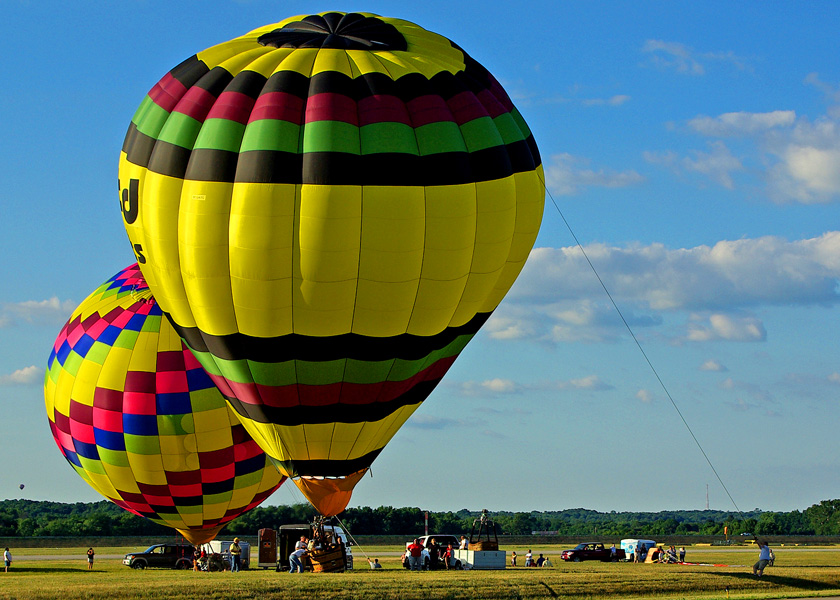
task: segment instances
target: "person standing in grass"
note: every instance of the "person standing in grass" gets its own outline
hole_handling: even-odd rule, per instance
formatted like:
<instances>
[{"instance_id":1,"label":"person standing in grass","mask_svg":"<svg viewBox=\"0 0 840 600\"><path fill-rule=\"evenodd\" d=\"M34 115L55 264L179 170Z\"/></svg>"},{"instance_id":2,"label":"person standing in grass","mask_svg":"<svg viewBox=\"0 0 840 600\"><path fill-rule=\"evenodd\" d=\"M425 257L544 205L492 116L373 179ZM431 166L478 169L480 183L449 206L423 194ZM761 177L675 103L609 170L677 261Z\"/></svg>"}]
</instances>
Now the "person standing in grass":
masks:
<instances>
[{"instance_id":1,"label":"person standing in grass","mask_svg":"<svg viewBox=\"0 0 840 600\"><path fill-rule=\"evenodd\" d=\"M86 556L87 554L88 570L92 570L93 568L94 559L95 553L92 547L90 547L87 551Z\"/></svg>"},{"instance_id":2,"label":"person standing in grass","mask_svg":"<svg viewBox=\"0 0 840 600\"><path fill-rule=\"evenodd\" d=\"M511 565L512 567L516 567L517 565L517 555L515 551L512 551L511 560Z\"/></svg>"},{"instance_id":3,"label":"person standing in grass","mask_svg":"<svg viewBox=\"0 0 840 600\"><path fill-rule=\"evenodd\" d=\"M232 560L231 572L239 572L241 565L241 547L239 544L239 539L237 536L233 541L229 548L229 550Z\"/></svg>"},{"instance_id":4,"label":"person standing in grass","mask_svg":"<svg viewBox=\"0 0 840 600\"><path fill-rule=\"evenodd\" d=\"M681 546L679 550L679 562L683 563L685 560L686 550L684 546Z\"/></svg>"},{"instance_id":5,"label":"person standing in grass","mask_svg":"<svg viewBox=\"0 0 840 600\"><path fill-rule=\"evenodd\" d=\"M422 556L423 546L419 543L419 539L414 539L413 543L407 546L409 567L411 571L420 571L422 568Z\"/></svg>"},{"instance_id":6,"label":"person standing in grass","mask_svg":"<svg viewBox=\"0 0 840 600\"><path fill-rule=\"evenodd\" d=\"M760 549L759 559L753 566L752 570L754 575L760 578L763 574L764 569L771 562L771 551L768 543L756 539L755 541Z\"/></svg>"},{"instance_id":7,"label":"person standing in grass","mask_svg":"<svg viewBox=\"0 0 840 600\"><path fill-rule=\"evenodd\" d=\"M4 551L5 572L8 572L12 562L12 557L10 551L8 547L6 547Z\"/></svg>"}]
</instances>

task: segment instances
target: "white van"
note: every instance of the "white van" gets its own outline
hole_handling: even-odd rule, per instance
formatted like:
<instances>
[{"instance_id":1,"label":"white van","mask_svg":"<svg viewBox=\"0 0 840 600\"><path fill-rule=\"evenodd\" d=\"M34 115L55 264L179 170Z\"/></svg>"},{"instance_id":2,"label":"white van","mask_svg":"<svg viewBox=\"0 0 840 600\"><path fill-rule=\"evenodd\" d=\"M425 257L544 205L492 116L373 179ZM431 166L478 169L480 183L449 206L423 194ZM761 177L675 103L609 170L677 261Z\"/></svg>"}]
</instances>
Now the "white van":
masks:
<instances>
[{"instance_id":1,"label":"white van","mask_svg":"<svg viewBox=\"0 0 840 600\"><path fill-rule=\"evenodd\" d=\"M220 554L226 561L230 570L232 564L232 558L229 549L233 542L232 540L214 540L202 546L208 554ZM241 569L248 569L250 565L250 543L240 540L239 545L241 549L240 562Z\"/></svg>"},{"instance_id":2,"label":"white van","mask_svg":"<svg viewBox=\"0 0 840 600\"><path fill-rule=\"evenodd\" d=\"M647 554L647 550L657 546L656 542L652 540L642 539L622 539L620 542L620 546L625 552L627 562L628 561L634 561L633 557L637 546L644 545L644 551L640 559L644 561Z\"/></svg>"}]
</instances>

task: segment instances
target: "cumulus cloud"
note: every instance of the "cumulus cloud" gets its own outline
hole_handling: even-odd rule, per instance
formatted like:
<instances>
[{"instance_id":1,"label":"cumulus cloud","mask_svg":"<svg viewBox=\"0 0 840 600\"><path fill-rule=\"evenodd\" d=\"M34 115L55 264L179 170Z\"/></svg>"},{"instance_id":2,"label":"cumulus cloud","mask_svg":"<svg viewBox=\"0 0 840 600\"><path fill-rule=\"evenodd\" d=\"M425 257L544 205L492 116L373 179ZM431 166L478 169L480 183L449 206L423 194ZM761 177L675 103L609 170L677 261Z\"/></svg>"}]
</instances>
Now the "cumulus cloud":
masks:
<instances>
[{"instance_id":1,"label":"cumulus cloud","mask_svg":"<svg viewBox=\"0 0 840 600\"><path fill-rule=\"evenodd\" d=\"M0 375L0 386L28 385L42 382L44 377L45 370L34 365L17 370L9 374Z\"/></svg>"},{"instance_id":2,"label":"cumulus cloud","mask_svg":"<svg viewBox=\"0 0 840 600\"><path fill-rule=\"evenodd\" d=\"M715 63L730 64L741 70L749 69L747 61L730 51L722 51L700 52L682 43L650 39L645 41L641 50L647 57L650 64L656 67L693 75L700 76L706 74L706 66Z\"/></svg>"},{"instance_id":3,"label":"cumulus cloud","mask_svg":"<svg viewBox=\"0 0 840 600\"><path fill-rule=\"evenodd\" d=\"M582 100L582 103L587 106L620 106L632 99L627 95L615 95L609 98L595 98Z\"/></svg>"},{"instance_id":4,"label":"cumulus cloud","mask_svg":"<svg viewBox=\"0 0 840 600\"><path fill-rule=\"evenodd\" d=\"M738 171L743 171L744 167L740 159L734 156L723 142L715 141L709 143L706 151L698 150L691 150L688 156L681 157L676 153L669 151L660 153L648 151L643 153L643 157L647 162L667 167L677 173L698 173L728 189L734 189L732 174Z\"/></svg>"},{"instance_id":5,"label":"cumulus cloud","mask_svg":"<svg viewBox=\"0 0 840 600\"><path fill-rule=\"evenodd\" d=\"M767 334L761 320L752 312L763 306L800 305L832 305L840 302L840 231L833 231L816 238L792 241L772 236L719 242L713 246L671 249L659 244L618 247L592 243L584 249L633 329L655 328L663 324L664 315L680 312L687 315L683 340L763 341ZM535 248L516 284L486 326L491 337L510 340L514 331L522 339L538 339L548 343L610 341L624 335L624 326L579 249L575 247L560 248Z\"/></svg>"},{"instance_id":6,"label":"cumulus cloud","mask_svg":"<svg viewBox=\"0 0 840 600\"><path fill-rule=\"evenodd\" d=\"M654 400L654 396L649 390L643 389L639 389L635 395L637 399L646 404L650 404Z\"/></svg>"},{"instance_id":7,"label":"cumulus cloud","mask_svg":"<svg viewBox=\"0 0 840 600\"><path fill-rule=\"evenodd\" d=\"M56 296L47 300L39 301L28 301L17 303L10 303L0 306L0 327L8 327L22 323L44 325L63 324L76 307L76 303L70 300L60 301Z\"/></svg>"},{"instance_id":8,"label":"cumulus cloud","mask_svg":"<svg viewBox=\"0 0 840 600\"><path fill-rule=\"evenodd\" d=\"M728 371L728 368L715 359L709 359L699 366L700 370L704 371L723 372Z\"/></svg>"},{"instance_id":9,"label":"cumulus cloud","mask_svg":"<svg viewBox=\"0 0 840 600\"><path fill-rule=\"evenodd\" d=\"M776 172L783 189L788 191L789 195L804 203L813 203L827 201L830 196L840 193L840 147L832 148L822 148L810 146L802 146L790 144L782 155L783 163Z\"/></svg>"},{"instance_id":10,"label":"cumulus cloud","mask_svg":"<svg viewBox=\"0 0 840 600\"><path fill-rule=\"evenodd\" d=\"M777 110L763 113L735 112L725 113L715 117L701 115L688 121L688 126L699 133L709 136L720 137L751 135L775 128L792 126L797 118L794 110Z\"/></svg>"},{"instance_id":11,"label":"cumulus cloud","mask_svg":"<svg viewBox=\"0 0 840 600\"><path fill-rule=\"evenodd\" d=\"M756 409L763 409L768 415L775 416L778 414L772 407L777 403L772 393L763 387L753 383L741 381L737 381L731 378L728 378L720 384L720 388L733 393L735 399L725 402L730 406L740 411L744 411Z\"/></svg>"},{"instance_id":12,"label":"cumulus cloud","mask_svg":"<svg viewBox=\"0 0 840 600\"><path fill-rule=\"evenodd\" d=\"M695 56L695 52L689 47L680 43L649 39L645 42L642 48L642 52L650 55L650 60L652 64L666 68L672 68L682 73L687 73L695 75L703 75L705 72L705 68Z\"/></svg>"},{"instance_id":13,"label":"cumulus cloud","mask_svg":"<svg viewBox=\"0 0 840 600\"><path fill-rule=\"evenodd\" d=\"M693 315L694 322L690 325L686 340L701 342L716 340L722 340L744 342L766 341L766 332L762 322L757 318L750 316L742 316L722 314L717 313L702 317Z\"/></svg>"},{"instance_id":14,"label":"cumulus cloud","mask_svg":"<svg viewBox=\"0 0 840 600\"><path fill-rule=\"evenodd\" d=\"M640 184L646 179L634 170L616 171L603 168L595 170L589 168L589 161L584 158L573 156L567 153L552 155L550 162L546 168L546 184L556 195L571 195L586 187L596 187L621 188Z\"/></svg>"},{"instance_id":15,"label":"cumulus cloud","mask_svg":"<svg viewBox=\"0 0 840 600\"><path fill-rule=\"evenodd\" d=\"M498 396L520 394L524 392L545 391L552 392L566 390L576 390L599 391L615 389L612 385L604 382L595 374L567 380L558 380L544 381L535 383L521 384L508 379L492 379L479 382L473 381L462 382L457 385L462 395L469 396Z\"/></svg>"},{"instance_id":16,"label":"cumulus cloud","mask_svg":"<svg viewBox=\"0 0 840 600\"><path fill-rule=\"evenodd\" d=\"M405 426L411 428L426 430L441 430L464 425L465 421L448 418L432 416L433 415L415 415L406 422Z\"/></svg>"},{"instance_id":17,"label":"cumulus cloud","mask_svg":"<svg viewBox=\"0 0 840 600\"><path fill-rule=\"evenodd\" d=\"M733 173L750 169L748 175L762 177L758 183L765 186L770 200L781 203L793 202L807 204L827 203L840 200L840 88L821 81L816 73L812 73L804 81L820 90L831 104L825 114L813 119L798 115L792 110L776 110L765 112L728 112L715 116L699 115L687 121L686 125L689 130L716 139L708 143L706 150L693 150L681 155L671 150L646 152L642 155L649 163L661 165L681 175L693 172L702 174L728 189L734 189ZM740 156L734 156L721 139L740 137Z\"/></svg>"},{"instance_id":18,"label":"cumulus cloud","mask_svg":"<svg viewBox=\"0 0 840 600\"><path fill-rule=\"evenodd\" d=\"M522 392L523 387L512 380L498 378L479 382L475 381L467 381L460 384L461 393L468 396L489 395L502 395L517 394Z\"/></svg>"}]
</instances>

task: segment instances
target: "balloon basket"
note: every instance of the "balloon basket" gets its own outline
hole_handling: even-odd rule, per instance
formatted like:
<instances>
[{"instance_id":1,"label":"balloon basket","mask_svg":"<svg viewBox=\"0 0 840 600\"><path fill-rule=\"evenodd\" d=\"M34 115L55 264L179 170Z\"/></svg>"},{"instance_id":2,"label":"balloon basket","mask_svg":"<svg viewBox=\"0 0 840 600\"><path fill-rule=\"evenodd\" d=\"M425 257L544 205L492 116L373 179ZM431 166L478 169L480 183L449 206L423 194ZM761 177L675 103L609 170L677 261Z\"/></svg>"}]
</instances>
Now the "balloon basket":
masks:
<instances>
[{"instance_id":1,"label":"balloon basket","mask_svg":"<svg viewBox=\"0 0 840 600\"><path fill-rule=\"evenodd\" d=\"M498 541L486 540L482 541L478 541L470 542L469 548L476 551L498 551L499 547Z\"/></svg>"},{"instance_id":2,"label":"balloon basket","mask_svg":"<svg viewBox=\"0 0 840 600\"><path fill-rule=\"evenodd\" d=\"M342 545L335 545L322 549L309 551L307 556L311 566L311 571L317 573L340 572L344 571L346 567L345 551Z\"/></svg>"}]
</instances>

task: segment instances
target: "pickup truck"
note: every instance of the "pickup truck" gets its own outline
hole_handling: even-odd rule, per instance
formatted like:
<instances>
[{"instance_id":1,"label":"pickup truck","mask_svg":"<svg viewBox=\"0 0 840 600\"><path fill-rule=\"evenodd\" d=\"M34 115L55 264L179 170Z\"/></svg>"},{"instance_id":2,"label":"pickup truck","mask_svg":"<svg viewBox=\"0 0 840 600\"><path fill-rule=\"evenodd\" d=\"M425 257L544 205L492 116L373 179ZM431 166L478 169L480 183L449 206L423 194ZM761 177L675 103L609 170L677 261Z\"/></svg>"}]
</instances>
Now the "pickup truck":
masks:
<instances>
[{"instance_id":1,"label":"pickup truck","mask_svg":"<svg viewBox=\"0 0 840 600\"><path fill-rule=\"evenodd\" d=\"M625 552L623 549L616 548L614 556L610 548L605 548L604 544L600 543L583 543L570 550L564 550L561 554L561 560L568 561L578 562L586 560L599 560L603 562L617 561L626 559Z\"/></svg>"}]
</instances>

